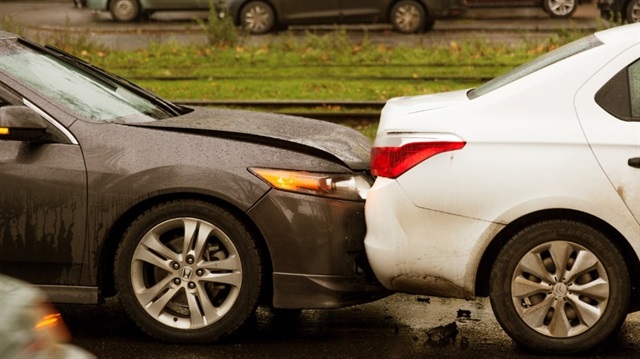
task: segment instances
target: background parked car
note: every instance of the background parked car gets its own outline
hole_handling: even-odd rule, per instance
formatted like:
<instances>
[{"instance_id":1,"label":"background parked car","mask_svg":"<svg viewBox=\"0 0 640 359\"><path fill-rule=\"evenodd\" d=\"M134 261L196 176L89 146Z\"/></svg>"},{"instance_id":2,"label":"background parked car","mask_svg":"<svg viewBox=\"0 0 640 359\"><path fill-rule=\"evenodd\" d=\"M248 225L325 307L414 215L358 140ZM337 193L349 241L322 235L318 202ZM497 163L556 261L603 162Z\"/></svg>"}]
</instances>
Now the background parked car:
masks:
<instances>
[{"instance_id":1,"label":"background parked car","mask_svg":"<svg viewBox=\"0 0 640 359\"><path fill-rule=\"evenodd\" d=\"M567 18L572 16L580 5L593 2L590 0L467 0L469 7L541 7L550 17L557 18Z\"/></svg>"},{"instance_id":2,"label":"background parked car","mask_svg":"<svg viewBox=\"0 0 640 359\"><path fill-rule=\"evenodd\" d=\"M91 353L68 343L70 336L60 314L49 302L45 293L37 288L25 282L0 274L0 311L2 319L0 323L0 358L37 358L60 359L90 359L95 358Z\"/></svg>"},{"instance_id":3,"label":"background parked car","mask_svg":"<svg viewBox=\"0 0 640 359\"><path fill-rule=\"evenodd\" d=\"M5 32L0 34L0 272L26 280L46 290L53 302L96 303L116 294L130 316L144 331L160 339L181 342L210 342L236 331L260 304L284 309L333 308L374 300L389 293L373 278L364 253L364 199L372 181L368 172L371 141L353 129L320 121L262 113L177 106L62 51L38 45Z\"/></svg>"},{"instance_id":4,"label":"background parked car","mask_svg":"<svg viewBox=\"0 0 640 359\"><path fill-rule=\"evenodd\" d=\"M528 347L555 354L582 351L597 345L619 329L628 312L640 309L640 24L631 24L599 32L549 53L475 89L389 100L384 108L372 152L371 172L378 177L367 198L366 215L368 230L365 245L371 266L379 280L392 291L465 298L488 295L498 322L513 339Z\"/></svg>"},{"instance_id":5,"label":"background parked car","mask_svg":"<svg viewBox=\"0 0 640 359\"><path fill-rule=\"evenodd\" d=\"M334 0L312 1L288 0L219 0L216 4L219 9L228 8L235 24L243 27L252 34L263 34L289 25L300 24L390 23L398 32L413 33L431 29L436 19L459 16L463 13L466 7L465 0ZM180 1L160 0L88 0L87 5L89 9L100 11L109 11L116 21L135 21L142 17L148 17L153 11L172 10L200 10L209 8L209 0L184 0Z\"/></svg>"},{"instance_id":6,"label":"background parked car","mask_svg":"<svg viewBox=\"0 0 640 359\"><path fill-rule=\"evenodd\" d=\"M603 18L610 20L631 23L640 22L640 0L598 0L597 5Z\"/></svg>"}]
</instances>

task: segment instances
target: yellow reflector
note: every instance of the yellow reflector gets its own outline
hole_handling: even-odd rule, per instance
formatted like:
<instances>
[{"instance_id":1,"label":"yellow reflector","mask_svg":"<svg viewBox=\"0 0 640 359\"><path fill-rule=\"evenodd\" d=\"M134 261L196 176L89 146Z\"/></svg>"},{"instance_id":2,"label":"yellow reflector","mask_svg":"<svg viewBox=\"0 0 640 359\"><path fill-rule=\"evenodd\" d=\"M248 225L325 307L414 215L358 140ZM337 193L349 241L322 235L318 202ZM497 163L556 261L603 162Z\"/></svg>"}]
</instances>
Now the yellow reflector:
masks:
<instances>
[{"instance_id":1,"label":"yellow reflector","mask_svg":"<svg viewBox=\"0 0 640 359\"><path fill-rule=\"evenodd\" d=\"M9 135L10 133L10 129L5 127L0 127L0 135Z\"/></svg>"},{"instance_id":2,"label":"yellow reflector","mask_svg":"<svg viewBox=\"0 0 640 359\"><path fill-rule=\"evenodd\" d=\"M34 328L37 329L43 329L57 326L60 321L61 314L57 313L55 314L51 314L44 317L36 324Z\"/></svg>"}]
</instances>

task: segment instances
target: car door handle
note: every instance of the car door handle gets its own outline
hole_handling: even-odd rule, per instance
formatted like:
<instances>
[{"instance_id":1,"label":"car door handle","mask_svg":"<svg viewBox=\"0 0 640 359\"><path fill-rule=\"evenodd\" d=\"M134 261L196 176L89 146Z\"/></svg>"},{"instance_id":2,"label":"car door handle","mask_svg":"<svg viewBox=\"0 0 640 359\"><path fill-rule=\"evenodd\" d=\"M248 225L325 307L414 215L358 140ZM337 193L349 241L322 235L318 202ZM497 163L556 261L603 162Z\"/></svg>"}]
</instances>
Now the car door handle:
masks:
<instances>
[{"instance_id":1,"label":"car door handle","mask_svg":"<svg viewBox=\"0 0 640 359\"><path fill-rule=\"evenodd\" d=\"M630 158L628 161L628 165L635 168L640 168L640 157L635 157L637 158Z\"/></svg>"}]
</instances>

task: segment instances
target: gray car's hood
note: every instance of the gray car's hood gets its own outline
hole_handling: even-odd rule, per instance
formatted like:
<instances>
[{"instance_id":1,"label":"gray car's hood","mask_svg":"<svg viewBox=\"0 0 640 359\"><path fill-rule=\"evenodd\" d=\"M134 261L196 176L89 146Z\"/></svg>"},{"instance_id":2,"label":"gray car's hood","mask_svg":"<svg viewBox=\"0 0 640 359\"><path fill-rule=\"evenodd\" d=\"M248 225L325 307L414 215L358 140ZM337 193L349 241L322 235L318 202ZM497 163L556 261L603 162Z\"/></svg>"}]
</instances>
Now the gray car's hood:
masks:
<instances>
[{"instance_id":1,"label":"gray car's hood","mask_svg":"<svg viewBox=\"0 0 640 359\"><path fill-rule=\"evenodd\" d=\"M355 171L369 168L370 149L371 143L367 138L357 131L347 127L327 122L298 117L258 112L211 108L196 108L191 113L177 117L153 122L149 122L136 125L181 131L196 132L212 136L239 138L244 140L266 142L286 148L290 146L298 150L306 148L312 152L322 151L326 155L336 158Z\"/></svg>"}]
</instances>

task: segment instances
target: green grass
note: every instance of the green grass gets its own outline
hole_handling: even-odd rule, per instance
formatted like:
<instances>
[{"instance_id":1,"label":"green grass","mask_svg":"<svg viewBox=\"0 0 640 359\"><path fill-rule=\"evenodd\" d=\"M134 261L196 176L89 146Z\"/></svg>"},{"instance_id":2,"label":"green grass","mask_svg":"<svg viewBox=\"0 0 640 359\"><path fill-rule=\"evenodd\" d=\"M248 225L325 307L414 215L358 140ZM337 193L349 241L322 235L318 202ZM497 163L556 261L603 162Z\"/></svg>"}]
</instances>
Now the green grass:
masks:
<instances>
[{"instance_id":1,"label":"green grass","mask_svg":"<svg viewBox=\"0 0 640 359\"><path fill-rule=\"evenodd\" d=\"M516 46L473 38L444 45L422 46L391 46L372 44L366 35L360 42L350 41L342 29L322 36L307 34L301 41L285 33L269 44L261 46L185 46L177 43L151 44L148 48L132 52L74 49L75 53L91 62L135 81L164 97L176 100L372 100L380 101L398 96L431 93L473 87L486 80L503 73L574 38L564 33L540 42L525 42Z\"/></svg>"}]
</instances>

